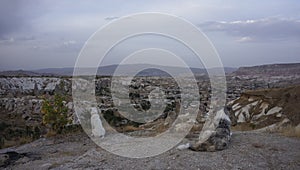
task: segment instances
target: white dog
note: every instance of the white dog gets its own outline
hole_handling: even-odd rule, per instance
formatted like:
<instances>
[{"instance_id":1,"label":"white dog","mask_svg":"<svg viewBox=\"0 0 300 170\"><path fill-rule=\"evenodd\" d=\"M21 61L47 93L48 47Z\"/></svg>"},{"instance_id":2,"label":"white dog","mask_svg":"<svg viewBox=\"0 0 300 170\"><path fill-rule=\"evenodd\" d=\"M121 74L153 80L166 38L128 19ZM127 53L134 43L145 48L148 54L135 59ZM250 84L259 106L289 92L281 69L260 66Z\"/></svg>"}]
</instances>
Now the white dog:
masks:
<instances>
[{"instance_id":1,"label":"white dog","mask_svg":"<svg viewBox=\"0 0 300 170\"><path fill-rule=\"evenodd\" d=\"M103 127L102 122L100 118L98 113L97 108L92 108L91 111L91 116L92 114L91 118L92 134L95 137L101 137L103 138L105 134L105 129Z\"/></svg>"}]
</instances>

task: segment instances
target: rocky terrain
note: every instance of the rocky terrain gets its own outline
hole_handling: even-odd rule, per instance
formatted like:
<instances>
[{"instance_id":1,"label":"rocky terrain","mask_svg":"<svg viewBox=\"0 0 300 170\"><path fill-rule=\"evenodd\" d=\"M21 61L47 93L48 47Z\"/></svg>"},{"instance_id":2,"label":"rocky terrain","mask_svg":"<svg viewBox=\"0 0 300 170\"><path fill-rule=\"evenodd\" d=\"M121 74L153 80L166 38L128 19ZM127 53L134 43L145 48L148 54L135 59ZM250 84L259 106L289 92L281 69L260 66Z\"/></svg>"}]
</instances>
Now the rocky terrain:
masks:
<instances>
[{"instance_id":1,"label":"rocky terrain","mask_svg":"<svg viewBox=\"0 0 300 170\"><path fill-rule=\"evenodd\" d=\"M74 108L72 98L72 77L58 75L60 71L53 73L39 73L23 71L17 71L1 72L0 81L0 148L9 148L1 150L0 167L22 169L23 164L26 168L31 169L35 166L39 169L55 168L60 169L82 168L101 169L119 169L123 167L131 168L146 167L146 169L182 169L186 167L216 169L214 168L237 169L241 168L256 169L279 169L285 167L292 169L299 169L299 138L288 138L300 136L300 119L299 115L300 79L299 64L279 64L271 65L240 68L236 71L226 75L227 81L227 103L226 112L230 117L234 134L229 145L223 148L229 149L215 153L199 153L186 150L180 151L174 149L157 157L145 159L141 161L119 157L111 154L97 147L82 133L71 134L67 137L44 138L49 131L42 121L43 117L42 108L44 101L53 99L56 94L64 96L63 104L67 109L67 116L70 121L66 126L71 130L73 126L78 127L79 123L78 117L74 113ZM149 107L149 96L155 85L164 92L166 107L161 116L151 122L144 124L131 121L123 117L119 112L112 99L110 85L112 78L107 76L97 76L95 80L95 91L98 108L104 118L116 131L135 136L152 136L165 131L178 116L181 93L180 89L172 77L153 76L149 77L141 76L136 77L128 84L127 77L119 77L118 83L130 87L129 94L126 89L119 89L120 93L129 95L132 107L136 109L146 111ZM210 105L211 91L209 78L203 73L196 75L197 83L199 88L200 102L198 115L193 127L185 140L196 141L206 119L208 113L211 109ZM260 133L280 132L281 135ZM238 158L244 159L244 164L239 164ZM191 103L184 103L184 107L193 104ZM114 98L119 104L122 100ZM212 138L210 142L214 143L216 139ZM271 155L272 159L267 157ZM291 145L294 149L289 148Z\"/></svg>"},{"instance_id":2,"label":"rocky terrain","mask_svg":"<svg viewBox=\"0 0 300 170\"><path fill-rule=\"evenodd\" d=\"M1 169L92 169L188 169L278 169L300 169L300 163L299 159L300 155L300 139L286 137L275 134L252 132L234 132L228 149L216 152L197 152L189 150L179 150L175 148L154 157L139 159L121 157L112 154L100 148L96 145L83 133L75 134L68 136L52 138L43 138L28 144L23 145L19 147L14 147L0 150L0 163Z\"/></svg>"},{"instance_id":3,"label":"rocky terrain","mask_svg":"<svg viewBox=\"0 0 300 170\"><path fill-rule=\"evenodd\" d=\"M0 118L1 116L0 125L0 148L4 147L16 145L29 142L40 137L46 131L42 126L42 115L41 110L43 101L47 98L52 98L55 93L59 93L65 95L70 95L71 93L70 89L71 85L69 81L60 78L52 77L2 77L0 80ZM70 118L75 116L72 110L72 102L68 101L70 102L66 102L66 106L70 108L69 112Z\"/></svg>"},{"instance_id":4,"label":"rocky terrain","mask_svg":"<svg viewBox=\"0 0 300 170\"><path fill-rule=\"evenodd\" d=\"M300 92L300 86L290 86L292 87L261 90L249 91L244 92L238 99L232 101L227 105L230 109L231 115L231 120L233 125L242 128L239 130L246 130L263 129L271 131L278 131L282 130L286 127L294 127L294 131L295 135L300 136L300 105L299 107L300 99L299 100Z\"/></svg>"},{"instance_id":5,"label":"rocky terrain","mask_svg":"<svg viewBox=\"0 0 300 170\"><path fill-rule=\"evenodd\" d=\"M71 93L71 83L72 79L67 77L23 77L12 76L10 77L4 77L0 78L0 99L1 103L0 118L1 116L0 127L1 131L0 146L5 147L29 142L46 132L42 124L42 115L41 110L43 101L46 99L52 99L56 93L65 96L66 98L65 104L68 108L69 119L71 119L74 125L79 123L73 109L73 103ZM165 91L167 107L164 114L161 118L165 119L169 115L176 115L173 111L178 112L178 108L180 97L180 92L175 82L170 78L163 78L153 77L152 80L141 77L142 78L136 78L133 82L131 94L132 101L134 108L147 109L148 107L148 94L151 86L159 84L161 88ZM98 107L101 111L103 115L111 125L115 126L118 131L127 131L127 125L139 125L122 118L115 107L111 97L109 88L111 80L109 77L99 77L96 82L96 94L98 103ZM199 80L199 92L201 96L199 116L197 120L202 123L203 121L201 116L209 111L210 89L209 82L206 78L202 81ZM232 88L230 97L236 98L240 93L240 88ZM157 123L161 122L161 125L156 125L157 129L163 130L167 128L162 121L157 121ZM122 83L123 79L120 79L120 83ZM122 90L126 93L126 89Z\"/></svg>"}]
</instances>

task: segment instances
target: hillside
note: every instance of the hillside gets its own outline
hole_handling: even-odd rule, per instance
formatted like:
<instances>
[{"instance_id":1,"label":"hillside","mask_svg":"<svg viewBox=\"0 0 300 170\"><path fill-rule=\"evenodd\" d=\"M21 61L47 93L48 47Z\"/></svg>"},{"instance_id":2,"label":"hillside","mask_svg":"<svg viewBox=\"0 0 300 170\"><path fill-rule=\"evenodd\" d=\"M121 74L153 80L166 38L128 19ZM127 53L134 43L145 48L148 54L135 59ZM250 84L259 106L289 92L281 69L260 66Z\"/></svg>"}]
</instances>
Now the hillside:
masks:
<instances>
[{"instance_id":1,"label":"hillside","mask_svg":"<svg viewBox=\"0 0 300 170\"><path fill-rule=\"evenodd\" d=\"M188 69L186 68L180 67L151 65L145 64L129 64L125 65L112 65L102 66L97 69L97 75L100 76L110 76L114 75L115 70L119 67L122 71L122 73L126 73L123 75L132 75L134 74L133 70L142 70L139 74L139 76L168 76L170 75L165 72L157 69L154 69L158 67L169 71L173 74L176 75L181 75L185 73L187 73ZM17 77L24 76L30 77L45 76L72 76L73 74L74 68L72 67L67 67L63 68L50 68L31 70L20 70L4 71L0 72L0 76L19 76ZM200 75L207 74L207 73L206 69L202 68L190 68L191 71L196 75ZM91 74L95 74L93 72L94 68L82 68L81 71L87 75ZM236 68L228 67L224 67L224 72L228 74L229 74L233 72L238 69ZM221 68L211 68L210 70L213 72L217 72ZM143 69L145 68L149 68L144 70Z\"/></svg>"},{"instance_id":2,"label":"hillside","mask_svg":"<svg viewBox=\"0 0 300 170\"><path fill-rule=\"evenodd\" d=\"M239 68L230 75L234 76L258 76L256 77L265 76L300 76L300 63L290 63L288 64L273 64L256 66L246 67L241 67Z\"/></svg>"},{"instance_id":3,"label":"hillside","mask_svg":"<svg viewBox=\"0 0 300 170\"><path fill-rule=\"evenodd\" d=\"M270 126L276 129L275 125L285 126L290 125L288 126L296 127L300 128L300 97L300 86L291 86L293 87L271 89L259 90L247 91L241 94L241 97L229 103L229 107L231 111L231 119L234 125L240 125L244 130L248 130L264 128Z\"/></svg>"},{"instance_id":4,"label":"hillside","mask_svg":"<svg viewBox=\"0 0 300 170\"><path fill-rule=\"evenodd\" d=\"M35 71L17 70L14 70L10 71L2 71L0 72L0 76L5 77L13 77L11 76L20 77L34 77L49 76L54 76L55 74L44 72L40 73Z\"/></svg>"}]
</instances>

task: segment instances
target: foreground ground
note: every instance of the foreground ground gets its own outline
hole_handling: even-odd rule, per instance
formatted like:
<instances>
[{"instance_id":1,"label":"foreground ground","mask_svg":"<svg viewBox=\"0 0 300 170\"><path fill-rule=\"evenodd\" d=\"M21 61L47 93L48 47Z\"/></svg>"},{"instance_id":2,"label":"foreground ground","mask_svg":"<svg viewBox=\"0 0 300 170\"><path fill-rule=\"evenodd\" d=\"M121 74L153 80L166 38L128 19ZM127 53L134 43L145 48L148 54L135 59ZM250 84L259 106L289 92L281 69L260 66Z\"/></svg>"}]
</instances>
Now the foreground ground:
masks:
<instances>
[{"instance_id":1,"label":"foreground ground","mask_svg":"<svg viewBox=\"0 0 300 170\"><path fill-rule=\"evenodd\" d=\"M300 142L299 138L292 138L281 136L277 134L272 134L253 132L234 132L231 143L228 149L217 152L195 152L188 150L179 150L175 148L167 152L155 157L139 159L134 159L117 156L110 153L96 146L85 134L81 133L58 138L40 139L31 143L17 147L4 149L0 150L2 163L1 169L92 169L300 169ZM2 154L10 151L14 151L7 154Z\"/></svg>"}]
</instances>

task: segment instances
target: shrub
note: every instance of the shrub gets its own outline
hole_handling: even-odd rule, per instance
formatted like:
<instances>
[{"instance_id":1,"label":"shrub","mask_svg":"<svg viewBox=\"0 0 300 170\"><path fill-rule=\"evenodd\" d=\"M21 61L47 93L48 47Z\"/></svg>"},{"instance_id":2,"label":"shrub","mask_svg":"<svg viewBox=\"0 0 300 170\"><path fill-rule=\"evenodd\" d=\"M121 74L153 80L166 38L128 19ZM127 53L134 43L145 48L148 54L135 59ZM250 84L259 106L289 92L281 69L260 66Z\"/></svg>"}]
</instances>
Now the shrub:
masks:
<instances>
[{"instance_id":1,"label":"shrub","mask_svg":"<svg viewBox=\"0 0 300 170\"><path fill-rule=\"evenodd\" d=\"M43 124L47 126L51 131L56 133L61 134L66 125L69 123L67 112L68 112L68 108L64 105L64 97L60 95L56 95L55 94L54 99L45 99L42 106L43 120Z\"/></svg>"}]
</instances>

